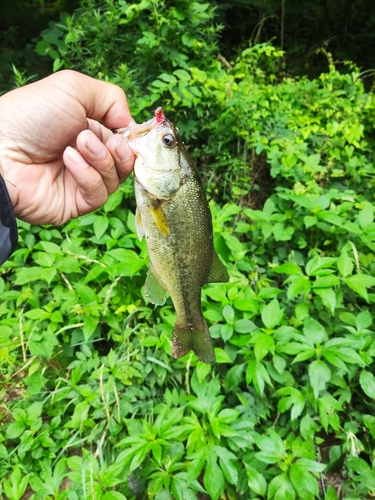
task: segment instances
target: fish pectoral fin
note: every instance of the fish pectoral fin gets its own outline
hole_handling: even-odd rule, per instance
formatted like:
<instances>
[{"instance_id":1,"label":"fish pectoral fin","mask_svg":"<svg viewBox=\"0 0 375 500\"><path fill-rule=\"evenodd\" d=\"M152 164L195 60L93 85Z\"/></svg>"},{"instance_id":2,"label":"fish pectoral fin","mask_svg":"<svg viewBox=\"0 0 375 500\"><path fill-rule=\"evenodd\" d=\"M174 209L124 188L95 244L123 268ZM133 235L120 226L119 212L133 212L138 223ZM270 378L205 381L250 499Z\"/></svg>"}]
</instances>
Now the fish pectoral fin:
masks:
<instances>
[{"instance_id":1,"label":"fish pectoral fin","mask_svg":"<svg viewBox=\"0 0 375 500\"><path fill-rule=\"evenodd\" d=\"M149 301L154 304L160 306L164 304L168 296L168 293L160 282L155 273L151 265L150 264L148 271L145 284L145 294Z\"/></svg>"},{"instance_id":2,"label":"fish pectoral fin","mask_svg":"<svg viewBox=\"0 0 375 500\"><path fill-rule=\"evenodd\" d=\"M208 327L203 317L191 324L184 324L177 319L174 329L173 336L172 353L175 358L179 358L184 356L191 350L195 353L198 359L202 362L211 365L215 363L216 359L214 350Z\"/></svg>"},{"instance_id":3,"label":"fish pectoral fin","mask_svg":"<svg viewBox=\"0 0 375 500\"><path fill-rule=\"evenodd\" d=\"M137 235L140 241L142 241L142 240L145 235L144 229L142 221L142 216L137 206L135 216L135 224Z\"/></svg>"},{"instance_id":4,"label":"fish pectoral fin","mask_svg":"<svg viewBox=\"0 0 375 500\"><path fill-rule=\"evenodd\" d=\"M207 283L213 283L228 282L229 280L229 276L227 271L220 259L217 253L214 250L213 254L213 258L210 273L208 278Z\"/></svg>"},{"instance_id":5,"label":"fish pectoral fin","mask_svg":"<svg viewBox=\"0 0 375 500\"><path fill-rule=\"evenodd\" d=\"M155 224L158 229L164 236L168 236L170 232L169 230L169 226L168 221L164 212L160 204L160 202L155 202L151 208L149 208L150 213L153 220Z\"/></svg>"}]
</instances>

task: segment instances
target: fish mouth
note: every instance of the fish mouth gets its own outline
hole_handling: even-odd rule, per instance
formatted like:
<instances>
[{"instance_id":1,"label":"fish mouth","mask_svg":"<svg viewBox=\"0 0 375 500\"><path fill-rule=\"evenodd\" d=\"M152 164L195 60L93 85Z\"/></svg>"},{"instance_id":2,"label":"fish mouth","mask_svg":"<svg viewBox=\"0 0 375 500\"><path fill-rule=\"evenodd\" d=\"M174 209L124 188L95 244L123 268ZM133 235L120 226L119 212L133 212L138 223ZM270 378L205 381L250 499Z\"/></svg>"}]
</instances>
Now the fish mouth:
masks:
<instances>
[{"instance_id":1,"label":"fish mouth","mask_svg":"<svg viewBox=\"0 0 375 500\"><path fill-rule=\"evenodd\" d=\"M154 113L155 116L151 119L141 124L136 124L135 122L131 122L127 127L116 130L116 133L122 134L126 139L131 140L135 140L145 135L165 122L169 123L162 109L162 107L158 107Z\"/></svg>"}]
</instances>

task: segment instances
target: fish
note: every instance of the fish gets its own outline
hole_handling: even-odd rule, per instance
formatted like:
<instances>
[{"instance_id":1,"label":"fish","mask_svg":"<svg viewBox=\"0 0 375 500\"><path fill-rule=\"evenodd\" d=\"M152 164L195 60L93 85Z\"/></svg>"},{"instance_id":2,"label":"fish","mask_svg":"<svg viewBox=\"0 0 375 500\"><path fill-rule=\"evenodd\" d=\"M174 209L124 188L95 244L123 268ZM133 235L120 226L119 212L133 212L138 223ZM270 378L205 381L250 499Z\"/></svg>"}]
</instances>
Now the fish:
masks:
<instances>
[{"instance_id":1,"label":"fish","mask_svg":"<svg viewBox=\"0 0 375 500\"><path fill-rule=\"evenodd\" d=\"M213 241L212 218L202 182L196 167L179 135L178 129L166 117L161 107L155 110L153 118L141 124L132 123L124 130L123 134L136 157L134 169L134 179L136 203L135 223L138 237L141 241L145 236L150 261L145 284L145 295L150 302L159 306L163 305L170 294L177 316L173 332L172 353L175 358L183 357L192 350L200 361L207 364L215 364L216 358L208 327L202 313L201 300L201 290L206 283L217 282L227 282L229 278L228 272L214 249Z\"/></svg>"}]
</instances>

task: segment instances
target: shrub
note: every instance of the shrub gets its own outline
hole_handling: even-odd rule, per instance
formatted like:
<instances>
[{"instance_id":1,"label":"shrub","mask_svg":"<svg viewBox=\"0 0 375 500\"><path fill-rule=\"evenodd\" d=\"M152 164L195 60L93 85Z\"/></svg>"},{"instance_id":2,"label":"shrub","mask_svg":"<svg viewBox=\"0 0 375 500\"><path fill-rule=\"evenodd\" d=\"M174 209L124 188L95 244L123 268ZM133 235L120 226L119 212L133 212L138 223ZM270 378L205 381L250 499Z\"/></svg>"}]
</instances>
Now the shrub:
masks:
<instances>
[{"instance_id":1,"label":"shrub","mask_svg":"<svg viewBox=\"0 0 375 500\"><path fill-rule=\"evenodd\" d=\"M145 1L136 5L107 3L99 10L83 9L65 22L65 39L58 33L59 46L44 34L44 41L57 48L54 61L92 72L96 55L103 66L103 77L118 83L125 73L132 107L141 120L151 105L162 104L174 118L200 164L212 199L215 244L232 277L229 283L206 285L201 302L215 345L217 364L213 367L201 364L192 353L180 360L171 359L171 336L175 315L170 301L160 309L149 305L142 291L149 258L144 244L135 235L133 190L128 182L99 211L68 223L64 228L33 227L21 223L19 249L3 267L0 282L0 345L4 431L0 438L2 488L9 499L20 499L28 487L36 498L99 499L152 498L156 500L206 498L335 499L334 477L340 475L342 498L359 499L374 494L375 400L373 309L375 300L373 175L374 165L373 94L365 92L355 68L343 76L330 61L328 71L315 80L282 76L282 52L268 44L247 48L230 64L216 59L214 42L218 29L210 24L212 12L200 2L189 3L199 17L175 18L185 3L161 4L160 12L150 10L155 3ZM134 73L117 65L114 40L123 27L145 39L138 55L148 61L153 53L150 23L159 23L166 33L158 50L172 48L169 19L178 19L190 38L205 44L206 53L176 37L176 66L167 58L150 66L138 65ZM200 22L207 28L194 32ZM98 56L108 50L108 59Z\"/></svg>"}]
</instances>

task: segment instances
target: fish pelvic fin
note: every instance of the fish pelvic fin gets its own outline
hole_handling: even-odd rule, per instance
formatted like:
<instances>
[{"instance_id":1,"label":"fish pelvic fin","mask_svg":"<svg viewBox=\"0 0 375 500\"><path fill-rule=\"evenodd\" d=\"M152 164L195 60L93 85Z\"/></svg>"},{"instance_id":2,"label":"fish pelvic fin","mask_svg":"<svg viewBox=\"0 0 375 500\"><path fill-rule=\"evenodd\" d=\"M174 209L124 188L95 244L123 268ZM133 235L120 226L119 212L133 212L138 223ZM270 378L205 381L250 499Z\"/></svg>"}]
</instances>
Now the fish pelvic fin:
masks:
<instances>
[{"instance_id":1,"label":"fish pelvic fin","mask_svg":"<svg viewBox=\"0 0 375 500\"><path fill-rule=\"evenodd\" d=\"M172 353L175 358L179 358L184 356L191 350L195 353L198 359L202 362L211 365L215 363L216 359L214 350L208 327L203 317L191 324L183 324L177 319L174 329L173 336Z\"/></svg>"},{"instance_id":2,"label":"fish pelvic fin","mask_svg":"<svg viewBox=\"0 0 375 500\"><path fill-rule=\"evenodd\" d=\"M210 273L208 278L207 283L213 283L228 282L229 280L229 276L227 271L225 267L215 250L213 253L213 258Z\"/></svg>"},{"instance_id":3,"label":"fish pelvic fin","mask_svg":"<svg viewBox=\"0 0 375 500\"><path fill-rule=\"evenodd\" d=\"M150 302L156 305L163 306L168 296L168 293L157 277L151 264L150 264L147 275L145 285L145 294L149 301Z\"/></svg>"}]
</instances>

